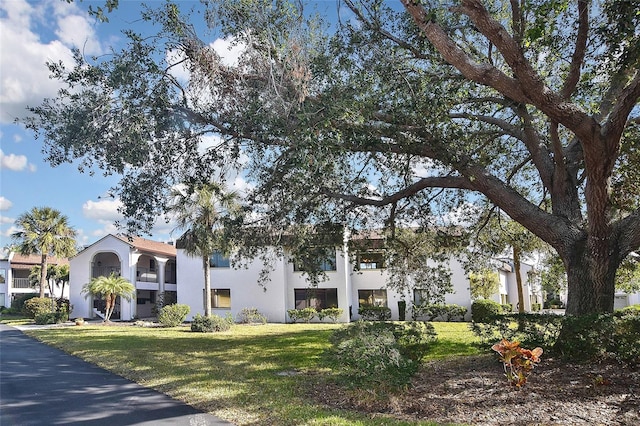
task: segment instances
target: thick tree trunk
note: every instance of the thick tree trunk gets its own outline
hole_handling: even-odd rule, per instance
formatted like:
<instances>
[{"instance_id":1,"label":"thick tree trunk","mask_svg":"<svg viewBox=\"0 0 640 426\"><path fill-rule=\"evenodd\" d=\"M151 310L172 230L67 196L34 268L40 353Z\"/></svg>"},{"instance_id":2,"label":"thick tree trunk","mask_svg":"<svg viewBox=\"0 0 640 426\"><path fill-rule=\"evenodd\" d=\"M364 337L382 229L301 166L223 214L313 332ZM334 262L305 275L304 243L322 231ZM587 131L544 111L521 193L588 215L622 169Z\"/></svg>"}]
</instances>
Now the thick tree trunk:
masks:
<instances>
[{"instance_id":1,"label":"thick tree trunk","mask_svg":"<svg viewBox=\"0 0 640 426\"><path fill-rule=\"evenodd\" d=\"M570 254L563 259L567 273L568 285L568 297L566 314L571 315L582 315L596 313L612 312L614 306L615 284L615 274L620 262L618 254L615 250L608 249L606 240L600 242L601 247L593 247L599 245L592 242L588 249L586 242L576 245Z\"/></svg>"},{"instance_id":2,"label":"thick tree trunk","mask_svg":"<svg viewBox=\"0 0 640 426\"><path fill-rule=\"evenodd\" d=\"M209 256L203 256L204 280L204 290L205 316L207 317L211 316L211 308L212 310L211 301L211 290L210 273Z\"/></svg>"},{"instance_id":3,"label":"thick tree trunk","mask_svg":"<svg viewBox=\"0 0 640 426\"><path fill-rule=\"evenodd\" d=\"M47 274L47 254L45 253L41 255L41 261L40 268L41 266L40 287L40 292L39 297L44 299L45 295L45 287L47 280L46 278Z\"/></svg>"}]
</instances>

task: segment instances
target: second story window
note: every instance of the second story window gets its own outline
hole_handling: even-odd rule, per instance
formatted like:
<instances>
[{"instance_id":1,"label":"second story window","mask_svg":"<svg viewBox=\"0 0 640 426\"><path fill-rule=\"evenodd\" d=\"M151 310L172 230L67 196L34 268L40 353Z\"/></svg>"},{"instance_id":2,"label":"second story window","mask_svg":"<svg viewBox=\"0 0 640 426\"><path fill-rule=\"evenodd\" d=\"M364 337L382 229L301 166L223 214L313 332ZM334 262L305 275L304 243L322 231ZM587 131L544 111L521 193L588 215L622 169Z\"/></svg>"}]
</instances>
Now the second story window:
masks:
<instances>
[{"instance_id":1,"label":"second story window","mask_svg":"<svg viewBox=\"0 0 640 426\"><path fill-rule=\"evenodd\" d=\"M381 252L364 252L359 254L358 259L358 269L363 270L378 269L382 269L385 267L384 260L384 254Z\"/></svg>"},{"instance_id":2,"label":"second story window","mask_svg":"<svg viewBox=\"0 0 640 426\"><path fill-rule=\"evenodd\" d=\"M328 247L324 248L316 248L306 257L294 263L294 271L316 270L323 271L336 271L336 251L334 247Z\"/></svg>"},{"instance_id":3,"label":"second story window","mask_svg":"<svg viewBox=\"0 0 640 426\"><path fill-rule=\"evenodd\" d=\"M216 251L210 256L209 261L209 263L210 267L215 268L229 268L230 266L230 262L229 257L224 256L222 252Z\"/></svg>"}]
</instances>

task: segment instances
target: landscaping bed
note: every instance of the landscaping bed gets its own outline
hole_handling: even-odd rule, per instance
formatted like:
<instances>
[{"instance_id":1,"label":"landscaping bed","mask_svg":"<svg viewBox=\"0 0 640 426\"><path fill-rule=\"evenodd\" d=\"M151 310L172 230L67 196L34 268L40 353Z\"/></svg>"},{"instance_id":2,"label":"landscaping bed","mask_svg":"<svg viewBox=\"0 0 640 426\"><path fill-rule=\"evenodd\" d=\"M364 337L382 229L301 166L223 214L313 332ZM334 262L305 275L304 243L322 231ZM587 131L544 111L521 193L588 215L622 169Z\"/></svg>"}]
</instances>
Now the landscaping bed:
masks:
<instances>
[{"instance_id":1,"label":"landscaping bed","mask_svg":"<svg viewBox=\"0 0 640 426\"><path fill-rule=\"evenodd\" d=\"M398 395L373 395L367 391L353 392L329 384L325 389L314 389L311 397L332 407L365 412L371 415L389 415L407 421L432 421L440 423L465 423L473 425L610 425L635 426L640 425L640 368L624 368L614 363L572 365L550 359L544 359L532 373L528 382L519 392L507 384L502 367L495 355L482 355L427 362L412 382L412 387Z\"/></svg>"}]
</instances>

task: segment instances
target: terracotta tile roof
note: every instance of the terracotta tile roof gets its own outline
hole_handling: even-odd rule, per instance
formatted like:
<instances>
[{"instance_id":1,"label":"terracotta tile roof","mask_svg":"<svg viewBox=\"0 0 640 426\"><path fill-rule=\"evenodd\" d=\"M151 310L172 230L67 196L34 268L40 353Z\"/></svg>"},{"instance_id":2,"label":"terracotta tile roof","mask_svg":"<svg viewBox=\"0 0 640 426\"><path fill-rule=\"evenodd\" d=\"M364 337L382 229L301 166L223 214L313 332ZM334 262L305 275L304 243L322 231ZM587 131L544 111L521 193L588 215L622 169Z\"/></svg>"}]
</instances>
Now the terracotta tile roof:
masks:
<instances>
[{"instance_id":1,"label":"terracotta tile roof","mask_svg":"<svg viewBox=\"0 0 640 426\"><path fill-rule=\"evenodd\" d=\"M39 266L41 262L41 256L33 254L31 255L23 255L19 253L15 253L11 259L11 269L30 269L34 266ZM54 256L48 256L47 263L49 264L64 265L64 264L68 265L69 263L68 259L64 258L58 258Z\"/></svg>"},{"instance_id":2,"label":"terracotta tile roof","mask_svg":"<svg viewBox=\"0 0 640 426\"><path fill-rule=\"evenodd\" d=\"M175 246L161 242L155 241L150 240L139 237L129 237L121 235L117 235L116 237L126 243L139 250L140 251L150 253L165 255L175 257L177 253Z\"/></svg>"}]
</instances>

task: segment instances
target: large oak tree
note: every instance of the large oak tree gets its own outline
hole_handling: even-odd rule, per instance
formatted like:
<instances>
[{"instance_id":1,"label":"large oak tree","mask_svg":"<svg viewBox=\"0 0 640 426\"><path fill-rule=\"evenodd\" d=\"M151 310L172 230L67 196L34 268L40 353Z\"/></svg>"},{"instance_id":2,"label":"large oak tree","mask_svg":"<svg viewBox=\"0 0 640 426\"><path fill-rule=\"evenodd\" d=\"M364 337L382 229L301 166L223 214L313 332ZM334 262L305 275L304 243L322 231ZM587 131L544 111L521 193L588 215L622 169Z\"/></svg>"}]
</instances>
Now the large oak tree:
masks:
<instances>
[{"instance_id":1,"label":"large oak tree","mask_svg":"<svg viewBox=\"0 0 640 426\"><path fill-rule=\"evenodd\" d=\"M556 249L568 273L568 313L575 314L613 310L615 272L624 258L640 246L639 174L640 18L637 0L593 1L543 0L498 2L459 0L445 6L439 1L405 0L395 3L372 0L342 0L350 14L333 26L324 26L299 2L257 0L205 2L206 13L187 18L171 3L143 17L160 25L157 36L128 32L129 46L106 58L84 58L78 51L76 68L67 69L60 63L49 64L54 77L68 84L57 97L31 109L34 114L26 124L44 138L45 152L53 165L81 158L81 168L99 167L108 173L124 174L117 191L131 226L145 228L166 206L167 194L173 183L207 181L217 169L234 164L244 168L255 185L248 199L262 225L285 227L293 223L347 222L354 229L381 225L441 225L446 213L470 211L465 207L483 197ZM196 31L198 17L203 17L216 36L225 36L244 52L236 64L227 64L213 48L207 34Z\"/></svg>"}]
</instances>

